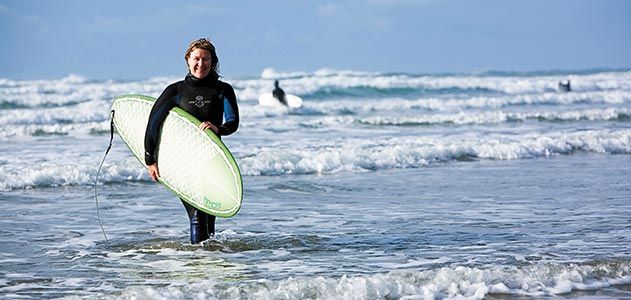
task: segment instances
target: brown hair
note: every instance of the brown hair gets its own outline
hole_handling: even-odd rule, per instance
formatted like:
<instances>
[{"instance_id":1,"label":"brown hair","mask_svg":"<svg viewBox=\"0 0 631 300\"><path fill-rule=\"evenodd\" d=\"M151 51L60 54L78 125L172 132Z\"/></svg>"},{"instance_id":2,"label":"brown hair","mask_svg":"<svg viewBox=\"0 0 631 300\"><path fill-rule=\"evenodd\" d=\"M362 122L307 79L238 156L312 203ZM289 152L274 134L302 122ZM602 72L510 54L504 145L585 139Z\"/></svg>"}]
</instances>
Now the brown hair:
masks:
<instances>
[{"instance_id":1,"label":"brown hair","mask_svg":"<svg viewBox=\"0 0 631 300\"><path fill-rule=\"evenodd\" d=\"M191 42L188 47L186 51L184 57L188 68L188 60L192 51L196 49L203 49L208 51L211 55L211 69L215 76L218 77L219 64L219 60L215 50L215 46L211 43L209 39L205 38L201 38Z\"/></svg>"}]
</instances>

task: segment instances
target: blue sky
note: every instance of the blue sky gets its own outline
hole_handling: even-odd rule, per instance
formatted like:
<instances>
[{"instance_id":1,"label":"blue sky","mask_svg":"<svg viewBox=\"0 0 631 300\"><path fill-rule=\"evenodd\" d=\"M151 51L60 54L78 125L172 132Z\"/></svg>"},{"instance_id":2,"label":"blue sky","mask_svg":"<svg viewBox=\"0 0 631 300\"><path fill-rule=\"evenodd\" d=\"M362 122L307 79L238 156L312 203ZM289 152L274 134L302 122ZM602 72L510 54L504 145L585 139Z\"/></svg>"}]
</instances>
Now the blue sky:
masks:
<instances>
[{"instance_id":1,"label":"blue sky","mask_svg":"<svg viewBox=\"0 0 631 300\"><path fill-rule=\"evenodd\" d=\"M279 71L314 71L321 68L345 70L421 73L472 72L491 70L520 71L547 70L572 70L596 68L631 68L631 1L621 0L460 0L424 0L308 1L286 0L248 1L236 0L228 1L154 0L150 1L14 0L0 0L0 78L25 79L51 79L76 74L95 79L137 79L159 76L183 75L186 71L183 54L189 42L197 37L210 37L217 47L221 66L221 74L227 77L258 76L264 68L271 67Z\"/></svg>"}]
</instances>

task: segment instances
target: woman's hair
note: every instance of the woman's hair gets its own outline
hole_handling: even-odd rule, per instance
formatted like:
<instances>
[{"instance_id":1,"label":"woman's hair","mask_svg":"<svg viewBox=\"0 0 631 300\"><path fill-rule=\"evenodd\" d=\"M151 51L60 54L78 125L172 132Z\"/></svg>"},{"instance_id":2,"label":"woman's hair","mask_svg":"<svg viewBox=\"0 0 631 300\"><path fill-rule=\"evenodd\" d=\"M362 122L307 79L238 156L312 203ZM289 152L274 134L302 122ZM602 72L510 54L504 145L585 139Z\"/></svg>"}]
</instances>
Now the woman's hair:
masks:
<instances>
[{"instance_id":1,"label":"woman's hair","mask_svg":"<svg viewBox=\"0 0 631 300\"><path fill-rule=\"evenodd\" d=\"M211 69L214 73L215 77L218 77L219 65L219 61L218 57L216 53L215 46L206 38L202 38L195 40L190 43L184 57L188 67L188 60L190 56L192 51L196 49L203 49L208 51L211 55Z\"/></svg>"}]
</instances>

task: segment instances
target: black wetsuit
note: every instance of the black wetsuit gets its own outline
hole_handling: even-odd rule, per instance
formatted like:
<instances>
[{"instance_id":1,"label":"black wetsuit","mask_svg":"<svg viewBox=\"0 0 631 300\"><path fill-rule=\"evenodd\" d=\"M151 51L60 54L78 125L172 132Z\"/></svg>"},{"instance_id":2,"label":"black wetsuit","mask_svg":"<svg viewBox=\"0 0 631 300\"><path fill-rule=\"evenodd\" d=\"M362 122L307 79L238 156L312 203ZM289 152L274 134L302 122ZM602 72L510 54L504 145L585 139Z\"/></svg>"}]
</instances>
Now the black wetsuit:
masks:
<instances>
[{"instance_id":1,"label":"black wetsuit","mask_svg":"<svg viewBox=\"0 0 631 300\"><path fill-rule=\"evenodd\" d=\"M149 119L145 136L145 162L148 166L157 162L156 153L160 129L170 110L175 107L180 107L201 121L209 121L218 128L218 137L231 134L237 130L239 123L239 116L235 93L231 85L219 80L217 75L212 72L204 79L198 79L189 73L184 80L169 85L162 93L153 106ZM214 234L215 216L207 214L182 201L187 211L190 220L191 230L191 243L195 244L207 239Z\"/></svg>"},{"instance_id":2,"label":"black wetsuit","mask_svg":"<svg viewBox=\"0 0 631 300\"><path fill-rule=\"evenodd\" d=\"M275 81L275 88L272 93L273 97L274 97L280 101L283 105L287 106L287 103L285 93L279 86L278 81Z\"/></svg>"},{"instance_id":3,"label":"black wetsuit","mask_svg":"<svg viewBox=\"0 0 631 300\"><path fill-rule=\"evenodd\" d=\"M560 81L558 84L559 91L564 92L570 92L571 90L571 85L569 80L565 81L567 82Z\"/></svg>"}]
</instances>

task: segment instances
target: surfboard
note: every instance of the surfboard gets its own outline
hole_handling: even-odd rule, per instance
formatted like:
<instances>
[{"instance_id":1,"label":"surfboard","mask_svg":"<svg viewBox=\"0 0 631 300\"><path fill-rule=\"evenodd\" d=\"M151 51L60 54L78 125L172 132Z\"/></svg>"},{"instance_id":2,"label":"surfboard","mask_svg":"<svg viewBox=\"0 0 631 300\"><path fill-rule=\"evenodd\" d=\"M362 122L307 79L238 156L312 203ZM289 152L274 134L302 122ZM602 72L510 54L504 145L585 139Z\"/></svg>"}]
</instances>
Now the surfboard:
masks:
<instances>
[{"instance_id":1,"label":"surfboard","mask_svg":"<svg viewBox=\"0 0 631 300\"><path fill-rule=\"evenodd\" d=\"M263 106L283 106L283 104L270 93L266 93L261 95L258 99L259 104ZM291 108L298 108L302 106L303 100L299 97L295 95L290 94L286 94L287 106Z\"/></svg>"},{"instance_id":2,"label":"surfboard","mask_svg":"<svg viewBox=\"0 0 631 300\"><path fill-rule=\"evenodd\" d=\"M169 113L162 127L157 150L158 164L160 175L159 181L184 201L205 212L220 217L230 217L235 215L240 209L242 202L242 180L240 171L234 157L222 141L210 130L201 131L198 127L200 121L180 108L174 108ZM118 134L133 154L145 168L144 157L144 138L148 120L155 98L141 95L123 95L115 98L112 107L114 111L113 122Z\"/></svg>"}]
</instances>

